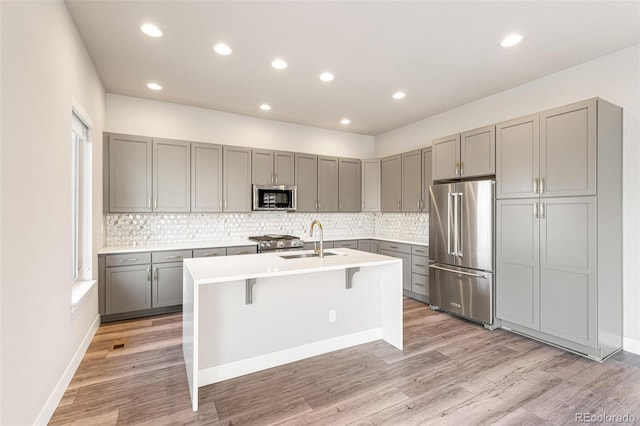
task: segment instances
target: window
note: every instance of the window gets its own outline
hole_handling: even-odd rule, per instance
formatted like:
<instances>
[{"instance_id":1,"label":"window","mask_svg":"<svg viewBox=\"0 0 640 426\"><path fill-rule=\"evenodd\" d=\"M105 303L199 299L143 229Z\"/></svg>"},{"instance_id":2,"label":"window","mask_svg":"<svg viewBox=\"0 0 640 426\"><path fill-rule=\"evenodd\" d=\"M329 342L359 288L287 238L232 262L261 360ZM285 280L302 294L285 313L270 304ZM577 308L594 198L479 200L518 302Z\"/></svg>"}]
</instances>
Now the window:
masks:
<instances>
[{"instance_id":1,"label":"window","mask_svg":"<svg viewBox=\"0 0 640 426\"><path fill-rule=\"evenodd\" d=\"M72 112L71 145L72 161L71 165L72 171L72 180L71 184L72 194L71 198L72 204L72 215L71 219L72 225L72 282L91 280L91 269L92 265L91 256L91 148L88 138L88 127L75 111Z\"/></svg>"}]
</instances>

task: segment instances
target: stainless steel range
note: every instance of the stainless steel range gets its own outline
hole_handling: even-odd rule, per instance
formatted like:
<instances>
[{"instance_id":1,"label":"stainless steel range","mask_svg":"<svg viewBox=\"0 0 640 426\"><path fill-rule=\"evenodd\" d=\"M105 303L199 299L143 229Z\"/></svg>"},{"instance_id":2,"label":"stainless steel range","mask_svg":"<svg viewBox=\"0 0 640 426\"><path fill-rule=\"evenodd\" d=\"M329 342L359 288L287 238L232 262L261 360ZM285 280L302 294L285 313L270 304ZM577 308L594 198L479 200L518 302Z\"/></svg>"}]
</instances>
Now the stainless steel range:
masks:
<instances>
[{"instance_id":1,"label":"stainless steel range","mask_svg":"<svg viewBox=\"0 0 640 426\"><path fill-rule=\"evenodd\" d=\"M258 253L280 251L284 251L301 250L303 247L303 241L298 237L287 235L280 235L269 234L262 236L253 236L249 237L249 240L258 242Z\"/></svg>"}]
</instances>

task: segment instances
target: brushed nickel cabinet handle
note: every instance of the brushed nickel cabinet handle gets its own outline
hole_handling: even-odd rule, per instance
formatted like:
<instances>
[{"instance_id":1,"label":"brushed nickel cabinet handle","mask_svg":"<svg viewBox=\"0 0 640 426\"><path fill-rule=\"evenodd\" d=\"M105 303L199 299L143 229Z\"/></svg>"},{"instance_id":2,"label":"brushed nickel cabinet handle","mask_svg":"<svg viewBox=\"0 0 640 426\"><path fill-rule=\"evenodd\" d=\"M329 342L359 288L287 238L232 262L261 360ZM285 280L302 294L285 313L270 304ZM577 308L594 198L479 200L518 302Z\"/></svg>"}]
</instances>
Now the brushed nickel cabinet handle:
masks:
<instances>
[{"instance_id":1,"label":"brushed nickel cabinet handle","mask_svg":"<svg viewBox=\"0 0 640 426\"><path fill-rule=\"evenodd\" d=\"M157 209L158 207L158 202L157 197L158 196L154 197L154 209Z\"/></svg>"},{"instance_id":2,"label":"brushed nickel cabinet handle","mask_svg":"<svg viewBox=\"0 0 640 426\"><path fill-rule=\"evenodd\" d=\"M546 204L542 203L540 205L540 218L545 218L545 205Z\"/></svg>"},{"instance_id":3,"label":"brushed nickel cabinet handle","mask_svg":"<svg viewBox=\"0 0 640 426\"><path fill-rule=\"evenodd\" d=\"M213 252L211 253L206 253L202 254L202 257L208 257L217 256L220 254Z\"/></svg>"},{"instance_id":4,"label":"brushed nickel cabinet handle","mask_svg":"<svg viewBox=\"0 0 640 426\"><path fill-rule=\"evenodd\" d=\"M222 199L219 199L219 207L221 211L223 207L222 200Z\"/></svg>"},{"instance_id":5,"label":"brushed nickel cabinet handle","mask_svg":"<svg viewBox=\"0 0 640 426\"><path fill-rule=\"evenodd\" d=\"M147 281L150 281L151 279L151 273L150 268L151 270L150 266L148 269L147 267Z\"/></svg>"},{"instance_id":6,"label":"brushed nickel cabinet handle","mask_svg":"<svg viewBox=\"0 0 640 426\"><path fill-rule=\"evenodd\" d=\"M461 163L457 162L456 161L455 169L455 173L458 177L459 173L460 175L459 170L459 164Z\"/></svg>"},{"instance_id":7,"label":"brushed nickel cabinet handle","mask_svg":"<svg viewBox=\"0 0 640 426\"><path fill-rule=\"evenodd\" d=\"M533 185L533 193L537 193L538 191L538 178L534 178Z\"/></svg>"},{"instance_id":8,"label":"brushed nickel cabinet handle","mask_svg":"<svg viewBox=\"0 0 640 426\"><path fill-rule=\"evenodd\" d=\"M127 259L121 259L118 261L123 262L133 262L139 260L136 258L129 258Z\"/></svg>"},{"instance_id":9,"label":"brushed nickel cabinet handle","mask_svg":"<svg viewBox=\"0 0 640 426\"><path fill-rule=\"evenodd\" d=\"M540 194L543 194L545 191L545 179L543 176L540 180Z\"/></svg>"},{"instance_id":10,"label":"brushed nickel cabinet handle","mask_svg":"<svg viewBox=\"0 0 640 426\"><path fill-rule=\"evenodd\" d=\"M164 258L169 259L183 259L183 256L175 255L177 256L167 256Z\"/></svg>"},{"instance_id":11,"label":"brushed nickel cabinet handle","mask_svg":"<svg viewBox=\"0 0 640 426\"><path fill-rule=\"evenodd\" d=\"M157 281L158 277L158 270L159 269L155 268L153 270L153 279Z\"/></svg>"},{"instance_id":12,"label":"brushed nickel cabinet handle","mask_svg":"<svg viewBox=\"0 0 640 426\"><path fill-rule=\"evenodd\" d=\"M401 201L398 201L397 204L398 211L399 210L401 209Z\"/></svg>"},{"instance_id":13,"label":"brushed nickel cabinet handle","mask_svg":"<svg viewBox=\"0 0 640 426\"><path fill-rule=\"evenodd\" d=\"M462 160L460 163L460 175L464 175L464 163Z\"/></svg>"},{"instance_id":14,"label":"brushed nickel cabinet handle","mask_svg":"<svg viewBox=\"0 0 640 426\"><path fill-rule=\"evenodd\" d=\"M148 197L147 204L147 208L150 209L151 209L151 197Z\"/></svg>"},{"instance_id":15,"label":"brushed nickel cabinet handle","mask_svg":"<svg viewBox=\"0 0 640 426\"><path fill-rule=\"evenodd\" d=\"M534 203L534 218L538 218L538 203Z\"/></svg>"},{"instance_id":16,"label":"brushed nickel cabinet handle","mask_svg":"<svg viewBox=\"0 0 640 426\"><path fill-rule=\"evenodd\" d=\"M412 284L419 286L424 287L424 285L416 282L415 282Z\"/></svg>"}]
</instances>

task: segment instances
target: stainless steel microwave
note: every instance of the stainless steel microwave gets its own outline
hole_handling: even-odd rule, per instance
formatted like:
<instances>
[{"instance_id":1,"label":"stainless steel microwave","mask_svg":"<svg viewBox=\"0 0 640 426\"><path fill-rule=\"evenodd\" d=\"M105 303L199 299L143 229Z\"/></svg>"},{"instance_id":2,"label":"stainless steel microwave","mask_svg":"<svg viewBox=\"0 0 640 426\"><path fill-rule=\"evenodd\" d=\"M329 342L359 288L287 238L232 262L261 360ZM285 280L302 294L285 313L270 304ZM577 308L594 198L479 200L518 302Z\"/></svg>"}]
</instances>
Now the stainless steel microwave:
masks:
<instances>
[{"instance_id":1,"label":"stainless steel microwave","mask_svg":"<svg viewBox=\"0 0 640 426\"><path fill-rule=\"evenodd\" d=\"M297 187L292 185L263 185L253 184L253 211L295 211L297 203Z\"/></svg>"}]
</instances>

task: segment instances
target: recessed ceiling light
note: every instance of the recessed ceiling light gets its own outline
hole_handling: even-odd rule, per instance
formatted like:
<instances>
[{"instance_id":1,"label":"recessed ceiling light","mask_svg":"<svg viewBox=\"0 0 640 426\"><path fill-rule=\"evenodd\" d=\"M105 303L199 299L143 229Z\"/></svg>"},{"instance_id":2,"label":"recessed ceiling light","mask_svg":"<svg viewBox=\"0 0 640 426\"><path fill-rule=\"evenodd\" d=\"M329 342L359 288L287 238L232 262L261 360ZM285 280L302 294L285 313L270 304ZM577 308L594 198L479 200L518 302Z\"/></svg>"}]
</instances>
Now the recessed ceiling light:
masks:
<instances>
[{"instance_id":1,"label":"recessed ceiling light","mask_svg":"<svg viewBox=\"0 0 640 426\"><path fill-rule=\"evenodd\" d=\"M522 41L523 37L522 35L518 34L511 34L507 36L500 42L500 46L505 47L510 47L518 44Z\"/></svg>"},{"instance_id":2,"label":"recessed ceiling light","mask_svg":"<svg viewBox=\"0 0 640 426\"><path fill-rule=\"evenodd\" d=\"M334 79L334 75L332 73L328 72L324 72L319 76L320 80L321 80L326 82L331 81Z\"/></svg>"},{"instance_id":3,"label":"recessed ceiling light","mask_svg":"<svg viewBox=\"0 0 640 426\"><path fill-rule=\"evenodd\" d=\"M287 62L280 58L279 58L272 60L271 65L272 67L279 70L286 69L288 65Z\"/></svg>"},{"instance_id":4,"label":"recessed ceiling light","mask_svg":"<svg viewBox=\"0 0 640 426\"><path fill-rule=\"evenodd\" d=\"M397 91L399 92L396 92L392 95L393 99L399 100L404 98L406 97L406 93L402 91Z\"/></svg>"},{"instance_id":5,"label":"recessed ceiling light","mask_svg":"<svg viewBox=\"0 0 640 426\"><path fill-rule=\"evenodd\" d=\"M223 43L217 43L213 48L215 52L221 55L230 55L232 52L232 50L227 44Z\"/></svg>"},{"instance_id":6,"label":"recessed ceiling light","mask_svg":"<svg viewBox=\"0 0 640 426\"><path fill-rule=\"evenodd\" d=\"M349 119L345 118L340 121L341 124L346 125L350 124L352 122Z\"/></svg>"},{"instance_id":7,"label":"recessed ceiling light","mask_svg":"<svg viewBox=\"0 0 640 426\"><path fill-rule=\"evenodd\" d=\"M271 110L271 106L265 103L261 104L259 108L264 111L268 111Z\"/></svg>"},{"instance_id":8,"label":"recessed ceiling light","mask_svg":"<svg viewBox=\"0 0 640 426\"><path fill-rule=\"evenodd\" d=\"M162 32L156 25L149 23L145 23L147 24L143 24L140 28L143 33L151 37L157 38L162 36Z\"/></svg>"},{"instance_id":9,"label":"recessed ceiling light","mask_svg":"<svg viewBox=\"0 0 640 426\"><path fill-rule=\"evenodd\" d=\"M151 82L147 84L147 87L152 90L156 90L157 91L162 90L162 85L161 87L158 83L152 82Z\"/></svg>"}]
</instances>

